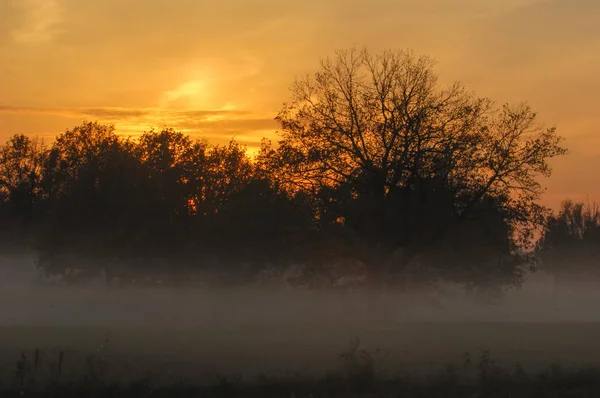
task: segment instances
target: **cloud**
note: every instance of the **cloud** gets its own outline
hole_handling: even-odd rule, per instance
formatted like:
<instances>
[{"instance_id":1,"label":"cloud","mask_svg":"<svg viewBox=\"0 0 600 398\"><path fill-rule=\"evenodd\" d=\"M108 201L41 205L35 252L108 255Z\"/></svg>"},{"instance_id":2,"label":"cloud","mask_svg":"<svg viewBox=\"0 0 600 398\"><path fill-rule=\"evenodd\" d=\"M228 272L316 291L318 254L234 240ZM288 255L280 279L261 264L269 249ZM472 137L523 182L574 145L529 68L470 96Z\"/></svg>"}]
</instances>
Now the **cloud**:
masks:
<instances>
[{"instance_id":1,"label":"cloud","mask_svg":"<svg viewBox=\"0 0 600 398\"><path fill-rule=\"evenodd\" d=\"M28 115L39 117L43 115L52 115L71 120L93 120L103 123L114 124L118 132L124 135L136 136L151 129L172 128L196 136L200 136L218 141L229 140L232 136L241 137L246 142L257 144L264 135L272 135L278 127L273 117L241 110L172 110L152 108L47 108L0 106L0 115L5 114Z\"/></svg>"},{"instance_id":2,"label":"cloud","mask_svg":"<svg viewBox=\"0 0 600 398\"><path fill-rule=\"evenodd\" d=\"M266 131L268 130L275 131L278 126L276 121L272 118L255 118L251 119L230 119L197 121L191 120L187 122L179 123L179 126L186 129L202 133L209 133L212 131L216 131L220 133L241 134L248 134L249 132Z\"/></svg>"},{"instance_id":3,"label":"cloud","mask_svg":"<svg viewBox=\"0 0 600 398\"><path fill-rule=\"evenodd\" d=\"M112 107L98 108L52 108L30 107L0 106L0 113L42 114L50 114L68 117L98 117L103 119L122 120L128 120L140 118L169 115L174 118L197 118L202 119L220 116L229 116L233 117L252 114L250 112L241 110L167 110L155 108L139 108L141 109Z\"/></svg>"},{"instance_id":4,"label":"cloud","mask_svg":"<svg viewBox=\"0 0 600 398\"><path fill-rule=\"evenodd\" d=\"M24 13L23 23L11 32L14 42L26 44L41 44L49 42L53 40L56 34L60 32L58 28L63 16L63 8L59 0L20 0L15 2L16 6Z\"/></svg>"}]
</instances>

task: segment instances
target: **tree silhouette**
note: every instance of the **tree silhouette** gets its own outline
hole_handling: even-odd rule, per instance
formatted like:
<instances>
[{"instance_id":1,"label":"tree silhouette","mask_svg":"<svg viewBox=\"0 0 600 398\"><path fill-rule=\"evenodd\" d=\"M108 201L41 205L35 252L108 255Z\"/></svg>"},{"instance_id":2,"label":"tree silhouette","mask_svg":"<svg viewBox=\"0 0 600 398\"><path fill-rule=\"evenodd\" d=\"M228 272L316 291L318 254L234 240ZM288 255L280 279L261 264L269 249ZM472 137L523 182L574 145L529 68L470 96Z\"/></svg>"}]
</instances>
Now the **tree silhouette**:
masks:
<instances>
[{"instance_id":1,"label":"tree silhouette","mask_svg":"<svg viewBox=\"0 0 600 398\"><path fill-rule=\"evenodd\" d=\"M50 275L72 273L74 269L87 275L105 275L108 281L118 278L132 280L173 277L201 266L204 258L217 257L222 265L229 264L231 272L242 262L255 262L254 273L267 261L274 262L283 255L282 244L290 243L291 236L310 226L311 212L302 209L303 204L268 178L251 160L245 148L233 140L227 145L210 145L204 140L195 140L172 129L145 132L135 141L120 138L115 134L113 126L87 122L58 136L47 153L40 171L43 196L47 210L42 221L43 227L37 237L36 246L41 252L40 264Z\"/></svg>"},{"instance_id":2,"label":"tree silhouette","mask_svg":"<svg viewBox=\"0 0 600 398\"><path fill-rule=\"evenodd\" d=\"M180 249L178 242L191 232L190 217L199 205L197 193L201 188L201 184L205 180L204 171L206 164L205 160L207 147L205 142L194 142L189 137L170 129L166 129L159 132L150 131L141 136L135 148L136 155L146 173L149 188L143 203L146 209L146 222L144 223L149 239L153 241L156 249L161 245L168 246L170 251L176 251Z\"/></svg>"},{"instance_id":3,"label":"tree silhouette","mask_svg":"<svg viewBox=\"0 0 600 398\"><path fill-rule=\"evenodd\" d=\"M129 226L136 207L133 191L138 185L140 175L135 160L130 152L131 144L115 135L113 126L87 122L59 135L51 147L43 168L43 181L47 210L42 234L38 237L37 246L44 254L43 264L49 273L60 273L73 265L68 259L75 253L80 252L91 258L104 259L111 252L123 251L131 240Z\"/></svg>"},{"instance_id":4,"label":"tree silhouette","mask_svg":"<svg viewBox=\"0 0 600 398\"><path fill-rule=\"evenodd\" d=\"M600 210L595 203L577 203L567 200L562 203L558 213L548 218L545 229L537 244L536 250L541 261L541 267L547 271L559 275L587 272L597 274L599 270L597 264L600 259Z\"/></svg>"},{"instance_id":5,"label":"tree silhouette","mask_svg":"<svg viewBox=\"0 0 600 398\"><path fill-rule=\"evenodd\" d=\"M510 226L509 233L521 232L521 245L543 218L543 209L535 203L543 189L536 177L550 175L549 159L567 153L553 128L547 129L536 122L536 114L526 105L496 109L490 100L474 96L457 83L447 88L440 88L429 57L415 57L412 53L387 51L372 57L367 50L338 50L334 59L323 60L319 71L312 77L296 80L292 87L292 101L284 106L277 118L281 125L281 138L276 149L265 146L261 155L270 162L274 173L281 182L313 194L329 192L328 203L321 204L323 213L333 201L338 209L336 216L327 219L346 220L354 218L352 225L363 237L392 247L405 246L412 250L429 247L451 234L456 220L468 220L475 216L482 203L494 201Z\"/></svg>"},{"instance_id":6,"label":"tree silhouette","mask_svg":"<svg viewBox=\"0 0 600 398\"><path fill-rule=\"evenodd\" d=\"M27 234L26 229L32 228L40 211L42 171L42 166L44 161L45 149L44 143L21 134L12 136L0 149L0 215L2 222L3 243L10 242L16 244L13 238Z\"/></svg>"}]
</instances>

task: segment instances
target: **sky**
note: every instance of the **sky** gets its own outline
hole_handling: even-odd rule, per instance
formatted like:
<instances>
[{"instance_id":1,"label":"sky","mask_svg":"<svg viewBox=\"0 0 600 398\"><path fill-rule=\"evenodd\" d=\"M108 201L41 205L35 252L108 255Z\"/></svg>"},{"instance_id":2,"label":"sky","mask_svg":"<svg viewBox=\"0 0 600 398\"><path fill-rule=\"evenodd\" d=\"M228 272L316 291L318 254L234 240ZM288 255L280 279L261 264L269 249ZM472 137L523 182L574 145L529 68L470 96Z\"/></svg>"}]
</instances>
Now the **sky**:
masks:
<instances>
[{"instance_id":1,"label":"sky","mask_svg":"<svg viewBox=\"0 0 600 398\"><path fill-rule=\"evenodd\" d=\"M295 77L317 71L320 58L333 54L336 49L365 46L374 53L387 49L409 49L434 58L442 84L459 81L480 95L494 99L498 104L528 102L547 126L556 126L572 153L553 162L554 175L543 182L548 189L541 202L555 208L564 198L600 200L600 136L600 26L600 0L155 0L0 0L0 142L17 132L50 138L89 119L116 125L118 131L129 136L154 128L170 127L221 144L233 138L255 149L262 137L276 138L277 124L273 118L290 97L289 88Z\"/></svg>"}]
</instances>

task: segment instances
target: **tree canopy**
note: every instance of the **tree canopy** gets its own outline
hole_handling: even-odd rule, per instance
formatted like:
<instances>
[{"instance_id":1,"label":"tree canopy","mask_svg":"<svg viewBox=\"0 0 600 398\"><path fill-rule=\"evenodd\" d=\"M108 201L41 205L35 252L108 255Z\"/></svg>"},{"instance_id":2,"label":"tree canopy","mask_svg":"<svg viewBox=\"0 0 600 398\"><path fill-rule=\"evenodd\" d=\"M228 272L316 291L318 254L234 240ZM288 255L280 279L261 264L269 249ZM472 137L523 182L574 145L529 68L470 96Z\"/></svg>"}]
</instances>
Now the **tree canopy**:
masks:
<instances>
[{"instance_id":1,"label":"tree canopy","mask_svg":"<svg viewBox=\"0 0 600 398\"><path fill-rule=\"evenodd\" d=\"M543 190L539 177L547 177L552 173L548 160L567 153L554 128L546 128L537 121L536 115L527 104L495 106L491 100L475 96L458 83L443 88L439 83L430 58L403 51L389 51L373 56L366 50L339 50L334 57L322 60L320 70L311 76L296 80L291 88L292 98L283 108L276 119L281 123L280 140L276 149L266 143L262 149L263 162L270 164L275 178L297 190L309 192L316 197L324 196L322 213L330 213L329 220L350 225L365 237L387 245L431 250L462 228L459 224L488 219L487 228L499 228L495 235L504 236L504 243L490 237L485 243L505 252L514 252L531 237L531 233L543 223L545 211L537 202ZM469 246L482 245L475 235Z\"/></svg>"}]
</instances>

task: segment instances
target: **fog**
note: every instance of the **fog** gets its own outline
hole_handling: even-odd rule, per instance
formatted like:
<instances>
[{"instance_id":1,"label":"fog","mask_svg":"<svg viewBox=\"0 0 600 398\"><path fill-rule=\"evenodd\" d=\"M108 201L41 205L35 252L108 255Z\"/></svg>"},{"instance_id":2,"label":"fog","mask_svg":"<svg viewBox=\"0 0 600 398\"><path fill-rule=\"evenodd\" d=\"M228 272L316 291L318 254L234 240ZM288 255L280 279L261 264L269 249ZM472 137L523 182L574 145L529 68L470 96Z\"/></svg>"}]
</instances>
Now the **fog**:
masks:
<instances>
[{"instance_id":1,"label":"fog","mask_svg":"<svg viewBox=\"0 0 600 398\"><path fill-rule=\"evenodd\" d=\"M528 276L522 287L506 293L501 302L490 304L469 296L459 288L450 286L437 293L418 293L405 294L375 291L349 291L319 292L292 288L283 284L259 284L244 288L211 288L207 286L194 288L144 287L109 287L101 279L69 286L45 278L36 270L34 255L4 256L0 263L0 321L3 325L142 326L158 328L268 326L278 327L313 324L325 328L329 325L344 324L385 327L387 323L418 321L563 322L600 322L600 314L593 303L600 298L600 293L593 285L582 283L555 287L552 278L541 273Z\"/></svg>"},{"instance_id":2,"label":"fog","mask_svg":"<svg viewBox=\"0 0 600 398\"><path fill-rule=\"evenodd\" d=\"M490 350L499 361L534 366L545 366L554 361L577 363L596 360L600 354L597 336L600 332L600 315L593 304L600 296L594 288L583 284L555 288L552 279L539 273L529 277L521 289L509 292L500 303L490 305L469 297L456 288L437 293L403 295L389 292L323 292L305 291L275 284L242 288L155 288L109 287L101 280L69 286L49 282L37 273L34 255L3 257L0 268L0 360L11 362L18 357L20 350L57 348L79 352L96 350L107 334L111 334L111 348L126 369L132 369L133 364L150 368L166 363L170 372L174 369L192 371L189 364L205 369L213 367L231 372L271 372L284 369L306 372L319 372L333 367L352 338L359 337L364 348L371 350L382 349L391 355L378 361L392 367L401 364L417 369L439 368L441 362L460 360L462 353Z\"/></svg>"}]
</instances>

